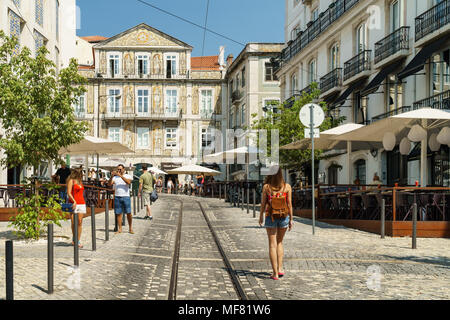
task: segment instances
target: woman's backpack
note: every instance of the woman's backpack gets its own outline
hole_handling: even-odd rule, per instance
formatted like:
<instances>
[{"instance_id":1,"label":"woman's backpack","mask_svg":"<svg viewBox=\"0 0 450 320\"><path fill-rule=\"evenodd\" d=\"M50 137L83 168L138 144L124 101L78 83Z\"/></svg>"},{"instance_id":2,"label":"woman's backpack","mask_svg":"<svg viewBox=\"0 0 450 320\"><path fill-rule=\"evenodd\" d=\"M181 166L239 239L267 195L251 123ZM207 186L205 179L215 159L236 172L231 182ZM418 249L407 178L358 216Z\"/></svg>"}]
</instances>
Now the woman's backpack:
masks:
<instances>
[{"instance_id":1,"label":"woman's backpack","mask_svg":"<svg viewBox=\"0 0 450 320\"><path fill-rule=\"evenodd\" d=\"M273 192L270 186L269 187L269 193L270 191L269 200L269 213L272 219L273 222L275 218L276 219L282 219L286 218L289 214L289 209L287 201L288 201L287 197L287 193L281 193L281 195L276 196L272 196Z\"/></svg>"}]
</instances>

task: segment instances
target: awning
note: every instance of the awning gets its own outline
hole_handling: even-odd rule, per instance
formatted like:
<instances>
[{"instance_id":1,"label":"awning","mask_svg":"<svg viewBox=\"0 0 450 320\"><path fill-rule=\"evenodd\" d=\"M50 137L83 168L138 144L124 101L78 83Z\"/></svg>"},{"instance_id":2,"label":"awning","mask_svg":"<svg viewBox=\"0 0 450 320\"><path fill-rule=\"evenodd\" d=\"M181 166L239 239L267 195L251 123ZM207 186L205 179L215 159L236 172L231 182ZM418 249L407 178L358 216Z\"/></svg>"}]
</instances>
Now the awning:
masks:
<instances>
[{"instance_id":1,"label":"awning","mask_svg":"<svg viewBox=\"0 0 450 320\"><path fill-rule=\"evenodd\" d=\"M429 58L433 55L433 53L437 52L448 45L448 41L441 39L439 39L426 46L421 49L421 50L412 60L398 75L398 79L401 80L409 76L414 74L423 69L424 65Z\"/></svg>"},{"instance_id":2,"label":"awning","mask_svg":"<svg viewBox=\"0 0 450 320\"><path fill-rule=\"evenodd\" d=\"M335 100L334 105L335 106L341 104L343 104L351 93L355 90L360 87L365 83L366 79L361 79L363 80L357 81L352 84Z\"/></svg>"},{"instance_id":3,"label":"awning","mask_svg":"<svg viewBox=\"0 0 450 320\"><path fill-rule=\"evenodd\" d=\"M377 91L381 83L385 80L388 75L395 73L400 67L403 63L405 59L402 59L397 61L390 64L382 69L372 80L362 91L361 95L366 96Z\"/></svg>"}]
</instances>

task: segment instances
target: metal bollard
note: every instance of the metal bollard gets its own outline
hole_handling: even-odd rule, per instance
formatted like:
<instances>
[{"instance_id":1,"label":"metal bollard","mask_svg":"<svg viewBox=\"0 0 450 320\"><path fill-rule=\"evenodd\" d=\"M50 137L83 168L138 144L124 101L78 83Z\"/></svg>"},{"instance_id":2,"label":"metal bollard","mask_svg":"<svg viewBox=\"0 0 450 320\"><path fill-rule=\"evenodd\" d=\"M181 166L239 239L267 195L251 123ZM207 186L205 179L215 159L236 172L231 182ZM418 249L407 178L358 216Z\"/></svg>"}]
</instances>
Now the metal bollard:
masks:
<instances>
[{"instance_id":1,"label":"metal bollard","mask_svg":"<svg viewBox=\"0 0 450 320\"><path fill-rule=\"evenodd\" d=\"M215 185L211 184L212 198L214 198L214 186Z\"/></svg>"},{"instance_id":2,"label":"metal bollard","mask_svg":"<svg viewBox=\"0 0 450 320\"><path fill-rule=\"evenodd\" d=\"M134 192L133 197L133 215L136 216L136 195Z\"/></svg>"},{"instance_id":3,"label":"metal bollard","mask_svg":"<svg viewBox=\"0 0 450 320\"><path fill-rule=\"evenodd\" d=\"M253 192L253 218L256 218L256 190L254 187Z\"/></svg>"},{"instance_id":4,"label":"metal bollard","mask_svg":"<svg viewBox=\"0 0 450 320\"><path fill-rule=\"evenodd\" d=\"M53 294L54 290L54 249L53 242L54 244L53 237L54 233L53 232L54 228L52 223L48 224L47 251L47 255L48 279L47 277L48 283L48 294Z\"/></svg>"},{"instance_id":5,"label":"metal bollard","mask_svg":"<svg viewBox=\"0 0 450 320\"><path fill-rule=\"evenodd\" d=\"M144 208L144 204L143 197L141 194L140 200L141 208L141 212Z\"/></svg>"},{"instance_id":6,"label":"metal bollard","mask_svg":"<svg viewBox=\"0 0 450 320\"><path fill-rule=\"evenodd\" d=\"M249 202L250 196L250 190L248 185L246 191L247 189L246 205L247 203L247 214L249 214L249 204L250 200Z\"/></svg>"},{"instance_id":7,"label":"metal bollard","mask_svg":"<svg viewBox=\"0 0 450 320\"><path fill-rule=\"evenodd\" d=\"M242 187L241 194L241 209L243 212L244 208L244 193L245 189L243 188Z\"/></svg>"},{"instance_id":8,"label":"metal bollard","mask_svg":"<svg viewBox=\"0 0 450 320\"><path fill-rule=\"evenodd\" d=\"M412 249L417 249L417 203L414 203L413 206L413 216L412 233Z\"/></svg>"},{"instance_id":9,"label":"metal bollard","mask_svg":"<svg viewBox=\"0 0 450 320\"><path fill-rule=\"evenodd\" d=\"M93 205L91 205L91 226L92 244L92 250L95 251L96 251L96 232L95 215L95 206Z\"/></svg>"},{"instance_id":10,"label":"metal bollard","mask_svg":"<svg viewBox=\"0 0 450 320\"><path fill-rule=\"evenodd\" d=\"M124 212L122 215L122 226L125 226L126 224L126 215Z\"/></svg>"},{"instance_id":11,"label":"metal bollard","mask_svg":"<svg viewBox=\"0 0 450 320\"><path fill-rule=\"evenodd\" d=\"M109 196L106 200L105 205L105 240L108 241L109 241Z\"/></svg>"},{"instance_id":12,"label":"metal bollard","mask_svg":"<svg viewBox=\"0 0 450 320\"><path fill-rule=\"evenodd\" d=\"M225 201L226 203L228 199L227 198L228 194L227 193L227 186L226 182L224 186L225 190L224 188L225 197Z\"/></svg>"},{"instance_id":13,"label":"metal bollard","mask_svg":"<svg viewBox=\"0 0 450 320\"><path fill-rule=\"evenodd\" d=\"M6 270L6 300L14 300L14 289L13 268L13 242L12 240L8 240L5 244L5 248Z\"/></svg>"},{"instance_id":14,"label":"metal bollard","mask_svg":"<svg viewBox=\"0 0 450 320\"><path fill-rule=\"evenodd\" d=\"M222 198L222 186L223 185L219 184L219 197L220 201Z\"/></svg>"},{"instance_id":15,"label":"metal bollard","mask_svg":"<svg viewBox=\"0 0 450 320\"><path fill-rule=\"evenodd\" d=\"M74 264L75 266L79 266L79 256L78 237L78 213L74 213L73 215L74 231L74 240L73 238L74 246Z\"/></svg>"},{"instance_id":16,"label":"metal bollard","mask_svg":"<svg viewBox=\"0 0 450 320\"><path fill-rule=\"evenodd\" d=\"M381 233L381 238L384 239L385 237L385 199L382 199L381 216L381 230L380 235Z\"/></svg>"}]
</instances>

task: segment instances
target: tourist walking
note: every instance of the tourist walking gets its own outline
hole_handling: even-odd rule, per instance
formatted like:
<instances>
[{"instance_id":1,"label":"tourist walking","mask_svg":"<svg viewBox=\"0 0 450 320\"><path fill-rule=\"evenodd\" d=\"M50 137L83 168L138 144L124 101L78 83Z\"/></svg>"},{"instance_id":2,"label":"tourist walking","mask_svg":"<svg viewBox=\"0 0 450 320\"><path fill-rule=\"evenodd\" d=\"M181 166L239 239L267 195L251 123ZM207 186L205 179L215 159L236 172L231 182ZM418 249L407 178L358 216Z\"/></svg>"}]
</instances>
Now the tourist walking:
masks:
<instances>
[{"instance_id":1,"label":"tourist walking","mask_svg":"<svg viewBox=\"0 0 450 320\"><path fill-rule=\"evenodd\" d=\"M74 231L74 213L78 213L78 239L76 239L80 248L82 248L82 245L80 241L82 230L82 224L83 218L86 213L86 203L84 197L84 186L82 181L83 175L82 168L72 170L67 180L67 189L69 201L72 205L71 218L71 225L72 229L73 237L72 245L74 245L75 238Z\"/></svg>"},{"instance_id":2,"label":"tourist walking","mask_svg":"<svg viewBox=\"0 0 450 320\"><path fill-rule=\"evenodd\" d=\"M195 178L197 178L197 182L198 194L200 197L203 193L203 189L205 180L205 177L203 173L199 175Z\"/></svg>"},{"instance_id":3,"label":"tourist walking","mask_svg":"<svg viewBox=\"0 0 450 320\"><path fill-rule=\"evenodd\" d=\"M158 193L161 193L163 185L163 181L161 175L156 182L156 189Z\"/></svg>"},{"instance_id":4,"label":"tourist walking","mask_svg":"<svg viewBox=\"0 0 450 320\"><path fill-rule=\"evenodd\" d=\"M132 182L133 178L129 175L125 173L125 169L122 164L117 167L117 169L111 173L111 178L108 183L109 187L110 186L114 185L115 194L114 207L114 211L117 218L118 229L117 233L122 233L122 215L126 213L129 226L129 233L134 234L132 227L131 203L130 196L130 186Z\"/></svg>"},{"instance_id":5,"label":"tourist walking","mask_svg":"<svg viewBox=\"0 0 450 320\"><path fill-rule=\"evenodd\" d=\"M152 220L153 218L151 214L151 198L150 198L153 191L153 187L155 183L155 179L152 173L148 172L147 169L148 171L147 165L143 165L142 167L143 173L140 177L139 184L139 188L138 197L143 197L144 199L144 204L146 207L146 216L143 218Z\"/></svg>"},{"instance_id":6,"label":"tourist walking","mask_svg":"<svg viewBox=\"0 0 450 320\"><path fill-rule=\"evenodd\" d=\"M168 194L171 194L172 192L173 187L173 183L171 178L169 178L167 184L167 190Z\"/></svg>"},{"instance_id":7,"label":"tourist walking","mask_svg":"<svg viewBox=\"0 0 450 320\"><path fill-rule=\"evenodd\" d=\"M259 226L263 226L263 221L267 232L269 243L269 255L273 271L270 278L276 280L284 276L283 265L283 260L284 250L282 241L287 230L291 231L293 223L292 196L292 190L290 185L286 183L283 177L280 166L272 166L269 171L269 174L266 178L262 192L262 198L259 222Z\"/></svg>"}]
</instances>

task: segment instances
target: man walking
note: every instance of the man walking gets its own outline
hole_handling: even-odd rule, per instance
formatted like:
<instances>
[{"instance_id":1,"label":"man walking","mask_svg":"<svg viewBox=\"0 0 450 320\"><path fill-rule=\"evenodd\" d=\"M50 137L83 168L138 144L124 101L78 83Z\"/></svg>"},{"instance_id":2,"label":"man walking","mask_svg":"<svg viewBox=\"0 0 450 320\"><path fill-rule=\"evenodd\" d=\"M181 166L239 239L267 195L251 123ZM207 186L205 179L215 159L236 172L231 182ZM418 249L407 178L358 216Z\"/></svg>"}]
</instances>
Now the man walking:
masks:
<instances>
[{"instance_id":1,"label":"man walking","mask_svg":"<svg viewBox=\"0 0 450 320\"><path fill-rule=\"evenodd\" d=\"M70 168L67 167L65 162L64 161L61 165L61 166L52 177L58 184L65 185L68 177L70 176L71 172ZM62 187L59 192L60 198L63 204L66 200L67 196L67 192L65 188L66 187Z\"/></svg>"},{"instance_id":2,"label":"man walking","mask_svg":"<svg viewBox=\"0 0 450 320\"><path fill-rule=\"evenodd\" d=\"M152 192L153 192L153 187L156 181L152 173L148 172L147 169L148 171L147 165L143 165L142 167L143 173L140 178L139 183L139 188L138 197L144 196L144 203L146 207L146 216L143 218L152 220L153 218L151 214L151 201L150 197Z\"/></svg>"},{"instance_id":3,"label":"man walking","mask_svg":"<svg viewBox=\"0 0 450 320\"><path fill-rule=\"evenodd\" d=\"M122 215L126 213L129 226L129 233L134 234L132 227L131 202L130 197L130 187L133 178L129 175L125 173L125 169L123 165L119 165L116 171L111 172L111 178L108 183L109 187L110 186L114 185L115 192L114 211L117 218L118 229L118 233L122 233Z\"/></svg>"}]
</instances>

